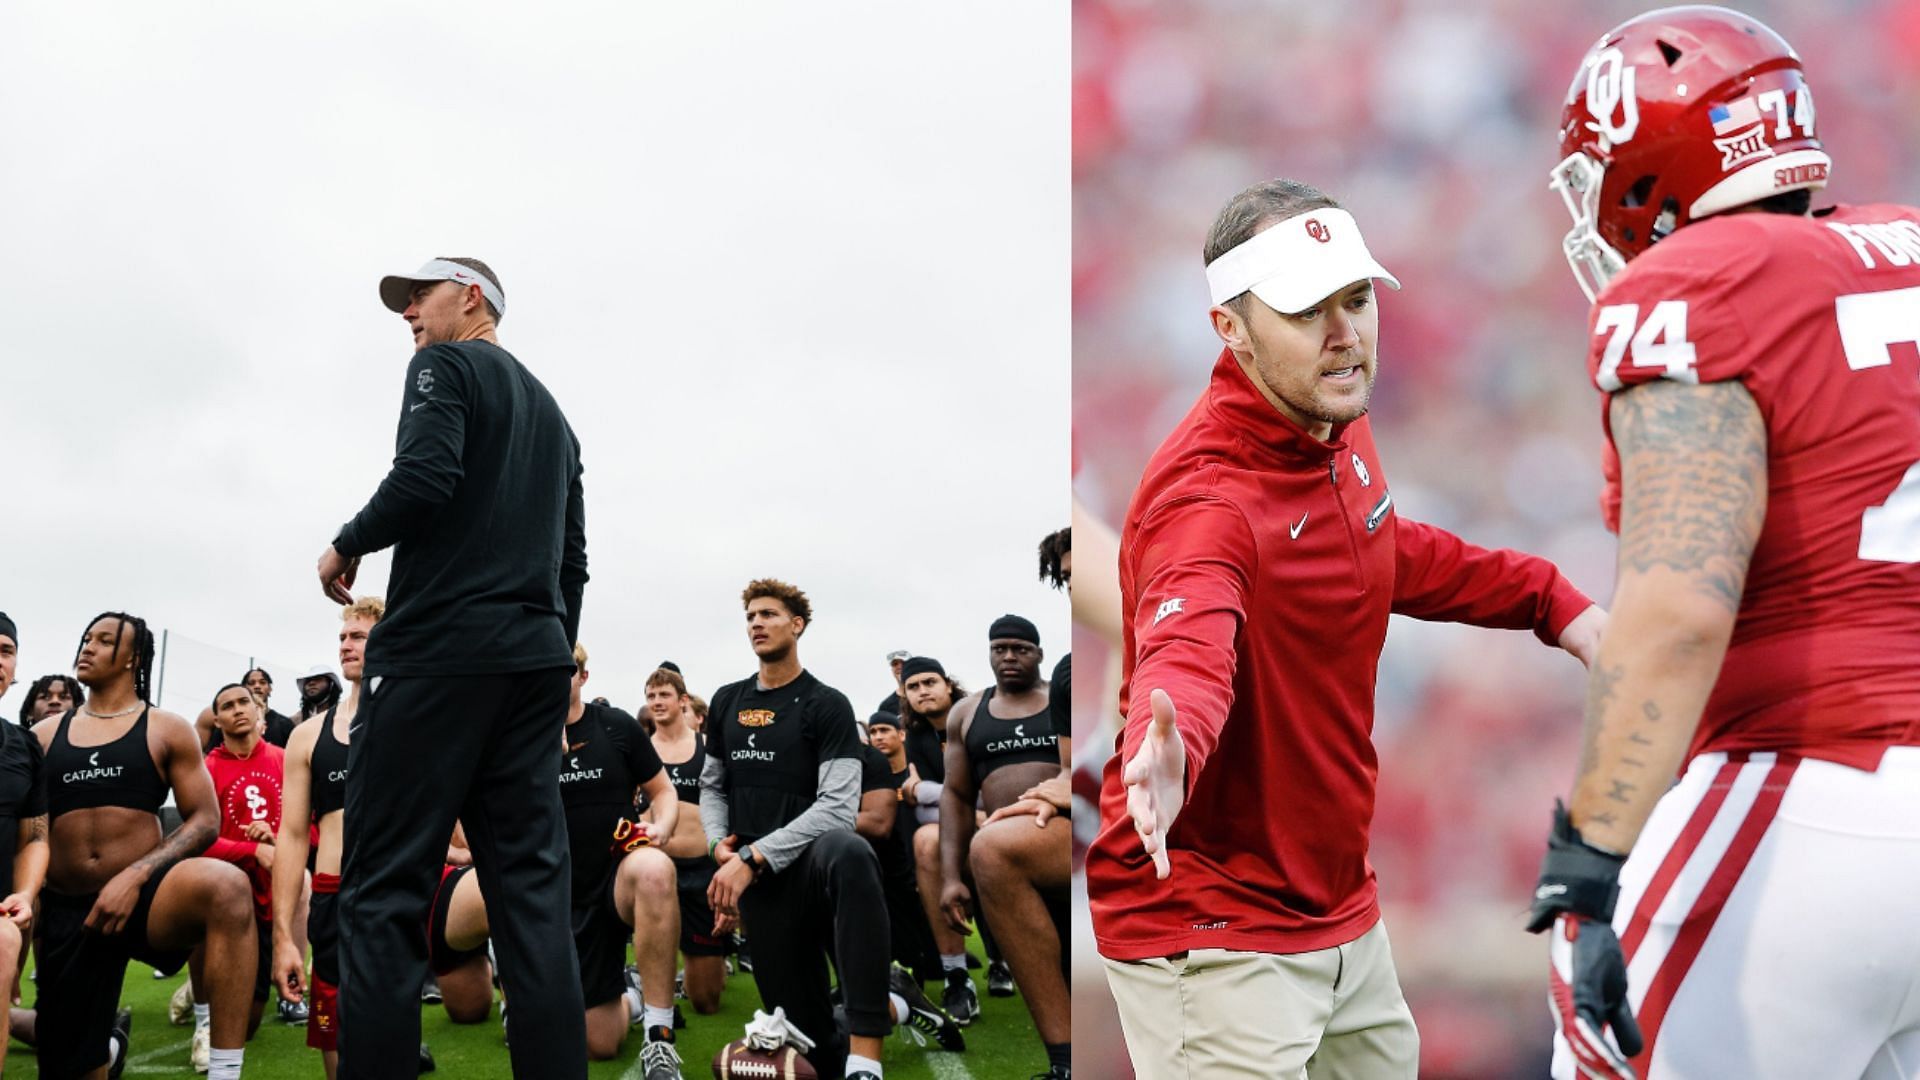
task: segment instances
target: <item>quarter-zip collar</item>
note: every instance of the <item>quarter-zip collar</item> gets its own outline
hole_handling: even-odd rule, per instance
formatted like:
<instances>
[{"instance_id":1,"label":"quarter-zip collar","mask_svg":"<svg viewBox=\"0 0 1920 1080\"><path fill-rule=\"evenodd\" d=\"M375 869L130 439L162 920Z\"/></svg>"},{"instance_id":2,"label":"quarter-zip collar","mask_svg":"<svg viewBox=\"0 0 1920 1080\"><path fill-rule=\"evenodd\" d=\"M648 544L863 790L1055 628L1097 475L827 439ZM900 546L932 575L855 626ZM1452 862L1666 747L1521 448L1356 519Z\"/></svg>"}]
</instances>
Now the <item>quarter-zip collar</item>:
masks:
<instances>
[{"instance_id":1,"label":"quarter-zip collar","mask_svg":"<svg viewBox=\"0 0 1920 1080\"><path fill-rule=\"evenodd\" d=\"M1346 447L1343 437L1349 423L1334 424L1328 441L1318 440L1267 401L1239 364L1230 349L1223 349L1212 375L1207 397L1210 414L1258 460L1282 466L1324 462Z\"/></svg>"}]
</instances>

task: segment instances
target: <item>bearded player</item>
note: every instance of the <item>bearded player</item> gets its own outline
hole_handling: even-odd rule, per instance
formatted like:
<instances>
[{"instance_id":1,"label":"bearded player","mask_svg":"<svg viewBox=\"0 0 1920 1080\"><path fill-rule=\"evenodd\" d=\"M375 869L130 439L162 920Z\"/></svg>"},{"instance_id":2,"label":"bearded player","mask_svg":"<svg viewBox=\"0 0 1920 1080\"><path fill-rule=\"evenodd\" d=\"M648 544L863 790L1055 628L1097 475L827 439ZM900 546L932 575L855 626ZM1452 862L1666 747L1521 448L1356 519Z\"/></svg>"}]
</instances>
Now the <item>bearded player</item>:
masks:
<instances>
[{"instance_id":1,"label":"bearded player","mask_svg":"<svg viewBox=\"0 0 1920 1080\"><path fill-rule=\"evenodd\" d=\"M1799 57L1757 20L1723 8L1689 7L1650 12L1611 31L1588 53L1570 88L1554 182L1575 218L1564 249L1593 305L1588 349L1608 440L1606 513L1621 543L1612 618L1589 679L1586 741L1568 807L1557 814L1530 927L1551 930L1557 1077L1909 1078L1920 1054L1920 742L1920 302L1920 209L1889 204L1808 209L1830 169Z\"/></svg>"}]
</instances>

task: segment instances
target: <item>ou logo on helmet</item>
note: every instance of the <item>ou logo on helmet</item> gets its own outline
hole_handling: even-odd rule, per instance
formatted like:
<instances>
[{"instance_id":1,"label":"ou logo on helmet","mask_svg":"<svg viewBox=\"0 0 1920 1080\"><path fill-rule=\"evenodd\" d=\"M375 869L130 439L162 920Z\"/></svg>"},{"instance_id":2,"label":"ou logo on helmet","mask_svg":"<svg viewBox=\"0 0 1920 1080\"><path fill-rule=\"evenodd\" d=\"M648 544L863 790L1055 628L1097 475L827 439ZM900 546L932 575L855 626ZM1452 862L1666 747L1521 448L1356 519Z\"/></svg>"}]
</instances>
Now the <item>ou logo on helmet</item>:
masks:
<instances>
[{"instance_id":1,"label":"ou logo on helmet","mask_svg":"<svg viewBox=\"0 0 1920 1080\"><path fill-rule=\"evenodd\" d=\"M1308 218L1305 223L1305 231L1313 239L1321 243L1330 242L1331 238L1330 230L1316 218Z\"/></svg>"},{"instance_id":2,"label":"ou logo on helmet","mask_svg":"<svg viewBox=\"0 0 1920 1080\"><path fill-rule=\"evenodd\" d=\"M1634 83L1634 69L1625 62L1623 52L1616 46L1595 51L1588 59L1586 105L1593 119L1585 125L1598 135L1602 150L1629 141L1636 132L1639 118Z\"/></svg>"}]
</instances>

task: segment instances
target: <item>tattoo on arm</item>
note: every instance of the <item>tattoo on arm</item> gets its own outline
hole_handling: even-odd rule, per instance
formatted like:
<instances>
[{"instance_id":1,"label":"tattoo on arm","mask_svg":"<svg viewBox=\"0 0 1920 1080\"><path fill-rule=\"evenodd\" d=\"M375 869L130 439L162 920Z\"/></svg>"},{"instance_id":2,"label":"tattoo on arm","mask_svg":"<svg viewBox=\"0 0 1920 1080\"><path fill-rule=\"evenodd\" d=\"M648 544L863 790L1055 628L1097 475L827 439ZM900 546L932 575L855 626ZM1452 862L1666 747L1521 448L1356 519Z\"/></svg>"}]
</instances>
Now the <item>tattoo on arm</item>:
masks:
<instances>
[{"instance_id":1,"label":"tattoo on arm","mask_svg":"<svg viewBox=\"0 0 1920 1080\"><path fill-rule=\"evenodd\" d=\"M1737 613L1747 569L1764 521L1768 494L1766 422L1748 391L1738 381L1695 385L1659 380L1613 394L1609 420L1623 472L1619 560L1622 574L1663 567L1679 575L1685 588Z\"/></svg>"},{"instance_id":2,"label":"tattoo on arm","mask_svg":"<svg viewBox=\"0 0 1920 1080\"><path fill-rule=\"evenodd\" d=\"M210 845L218 831L213 827L186 822L171 835L166 837L153 849L131 865L145 870L150 878L181 861L198 855Z\"/></svg>"},{"instance_id":3,"label":"tattoo on arm","mask_svg":"<svg viewBox=\"0 0 1920 1080\"><path fill-rule=\"evenodd\" d=\"M1583 744L1578 769L1578 775L1585 775L1597 762L1600 719L1615 696L1614 687L1622 676L1624 668L1617 663L1609 669L1596 663L1590 674L1585 716Z\"/></svg>"},{"instance_id":4,"label":"tattoo on arm","mask_svg":"<svg viewBox=\"0 0 1920 1080\"><path fill-rule=\"evenodd\" d=\"M43 814L26 819L22 824L26 827L27 834L25 843L39 842L48 842L49 815Z\"/></svg>"}]
</instances>

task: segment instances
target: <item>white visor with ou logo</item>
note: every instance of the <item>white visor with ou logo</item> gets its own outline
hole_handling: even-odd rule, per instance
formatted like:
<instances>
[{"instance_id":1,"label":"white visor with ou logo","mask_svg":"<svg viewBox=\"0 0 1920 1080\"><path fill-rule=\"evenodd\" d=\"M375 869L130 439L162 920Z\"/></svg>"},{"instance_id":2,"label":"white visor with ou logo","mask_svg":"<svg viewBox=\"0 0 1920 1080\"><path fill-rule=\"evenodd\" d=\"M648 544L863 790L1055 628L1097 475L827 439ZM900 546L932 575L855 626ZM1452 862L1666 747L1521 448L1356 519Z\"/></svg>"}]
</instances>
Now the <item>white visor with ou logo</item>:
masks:
<instances>
[{"instance_id":1,"label":"white visor with ou logo","mask_svg":"<svg viewBox=\"0 0 1920 1080\"><path fill-rule=\"evenodd\" d=\"M1352 216L1345 209L1317 208L1277 222L1217 258L1205 268L1213 305L1220 305L1248 291L1277 311L1288 314L1306 310L1338 291L1358 281L1378 278L1396 290L1401 284L1377 262L1370 253Z\"/></svg>"}]
</instances>

